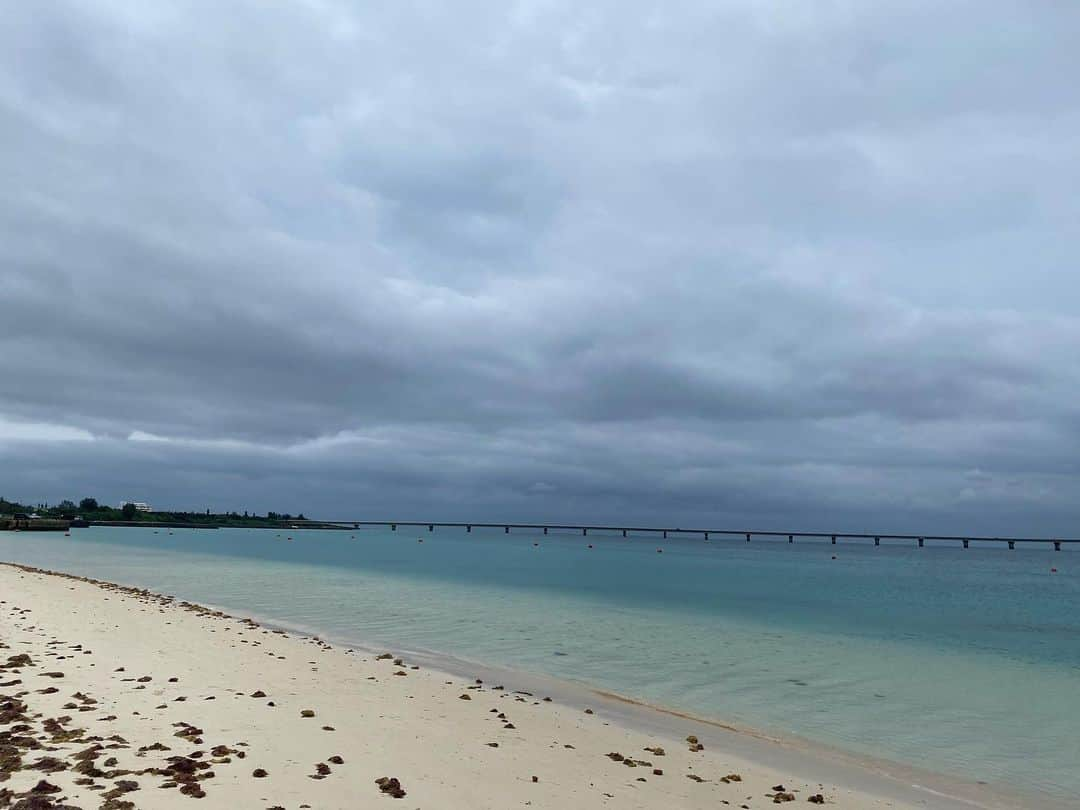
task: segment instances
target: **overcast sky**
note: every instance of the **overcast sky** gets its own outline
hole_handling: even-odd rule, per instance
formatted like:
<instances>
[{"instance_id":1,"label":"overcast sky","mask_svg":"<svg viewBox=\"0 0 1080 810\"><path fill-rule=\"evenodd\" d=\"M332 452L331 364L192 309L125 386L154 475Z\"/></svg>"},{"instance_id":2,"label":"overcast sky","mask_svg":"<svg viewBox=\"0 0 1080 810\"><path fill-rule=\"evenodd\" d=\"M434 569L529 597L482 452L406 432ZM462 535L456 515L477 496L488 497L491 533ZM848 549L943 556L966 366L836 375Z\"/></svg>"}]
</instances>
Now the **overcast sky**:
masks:
<instances>
[{"instance_id":1,"label":"overcast sky","mask_svg":"<svg viewBox=\"0 0 1080 810\"><path fill-rule=\"evenodd\" d=\"M6 4L0 15L0 496L34 502L92 495L103 501L146 500L159 507L304 511L308 516L613 521L771 528L1080 533L1080 3L1051 0L924 2L454 2L46 0Z\"/></svg>"}]
</instances>

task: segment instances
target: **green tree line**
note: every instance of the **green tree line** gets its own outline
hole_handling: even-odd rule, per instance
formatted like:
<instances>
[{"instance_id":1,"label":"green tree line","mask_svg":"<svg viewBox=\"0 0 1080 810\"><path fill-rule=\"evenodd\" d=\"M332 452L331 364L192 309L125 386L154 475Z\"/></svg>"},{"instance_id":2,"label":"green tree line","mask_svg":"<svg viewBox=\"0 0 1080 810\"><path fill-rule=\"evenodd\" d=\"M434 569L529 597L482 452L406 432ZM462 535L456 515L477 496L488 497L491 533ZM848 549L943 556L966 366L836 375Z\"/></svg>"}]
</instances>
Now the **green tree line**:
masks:
<instances>
[{"instance_id":1,"label":"green tree line","mask_svg":"<svg viewBox=\"0 0 1080 810\"><path fill-rule=\"evenodd\" d=\"M212 512L209 508L202 512L180 511L163 511L139 512L132 502L120 508L101 503L94 497L83 498L77 503L66 499L57 504L24 504L0 498L0 515L37 513L40 517L70 519L77 516L96 521L132 521L154 523L177 523L210 524L221 526L276 526L285 521L306 520L303 514L280 513L271 511L263 516L250 511Z\"/></svg>"}]
</instances>

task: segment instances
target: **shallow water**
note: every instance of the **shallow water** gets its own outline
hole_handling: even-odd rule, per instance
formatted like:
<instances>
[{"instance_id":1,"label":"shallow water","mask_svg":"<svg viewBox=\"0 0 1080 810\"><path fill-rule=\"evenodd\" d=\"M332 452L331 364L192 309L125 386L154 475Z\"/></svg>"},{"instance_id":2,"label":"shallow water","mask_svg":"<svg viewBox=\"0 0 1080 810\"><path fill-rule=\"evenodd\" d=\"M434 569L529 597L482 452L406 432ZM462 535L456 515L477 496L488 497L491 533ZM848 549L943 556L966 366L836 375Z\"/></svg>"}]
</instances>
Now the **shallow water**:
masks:
<instances>
[{"instance_id":1,"label":"shallow water","mask_svg":"<svg viewBox=\"0 0 1080 810\"><path fill-rule=\"evenodd\" d=\"M948 775L999 782L1066 796L1080 789L1080 551L1027 548L884 545L718 541L589 535L364 529L352 533L257 530L158 530L97 527L72 531L72 536L0 533L0 558L145 587L312 629L337 639L423 649L574 680L710 718L818 740L851 752L899 761Z\"/></svg>"}]
</instances>

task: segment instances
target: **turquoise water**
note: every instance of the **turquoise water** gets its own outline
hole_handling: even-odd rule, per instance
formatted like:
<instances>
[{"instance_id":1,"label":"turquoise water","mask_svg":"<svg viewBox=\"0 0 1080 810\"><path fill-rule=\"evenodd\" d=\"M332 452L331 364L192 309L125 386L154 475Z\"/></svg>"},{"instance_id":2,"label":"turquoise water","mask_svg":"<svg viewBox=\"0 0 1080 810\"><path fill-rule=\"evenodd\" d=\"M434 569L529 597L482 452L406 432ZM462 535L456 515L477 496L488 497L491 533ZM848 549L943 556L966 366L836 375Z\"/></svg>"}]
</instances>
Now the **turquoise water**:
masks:
<instances>
[{"instance_id":1,"label":"turquoise water","mask_svg":"<svg viewBox=\"0 0 1080 810\"><path fill-rule=\"evenodd\" d=\"M328 637L400 648L422 649L571 679L722 721L821 741L855 753L885 758L968 779L1000 782L1066 796L1080 788L1080 551L1030 548L913 546L731 541L489 532L360 530L353 533L293 531L291 541L271 530L207 531L92 528L61 535L0 533L0 558L137 585L315 630Z\"/></svg>"}]
</instances>

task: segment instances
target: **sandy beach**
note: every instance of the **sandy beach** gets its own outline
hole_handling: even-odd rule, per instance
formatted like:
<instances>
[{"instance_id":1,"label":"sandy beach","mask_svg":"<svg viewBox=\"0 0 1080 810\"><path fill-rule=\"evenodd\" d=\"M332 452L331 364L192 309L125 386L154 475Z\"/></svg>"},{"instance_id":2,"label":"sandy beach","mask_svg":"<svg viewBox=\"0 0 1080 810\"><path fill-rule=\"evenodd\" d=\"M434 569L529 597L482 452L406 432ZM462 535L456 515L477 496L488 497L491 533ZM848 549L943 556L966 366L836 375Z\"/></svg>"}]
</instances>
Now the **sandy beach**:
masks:
<instances>
[{"instance_id":1,"label":"sandy beach","mask_svg":"<svg viewBox=\"0 0 1080 810\"><path fill-rule=\"evenodd\" d=\"M346 808L382 806L450 810L489 808L756 808L777 803L824 804L839 808L972 807L982 803L939 798L873 774L846 784L828 780L840 771L822 765L821 774L784 772L738 750L740 737L672 719L655 734L629 728L601 707L582 707L487 680L451 675L390 651L380 654L338 647L165 596L6 564L0 566L0 808L78 807L107 809L188 807L193 800L214 808Z\"/></svg>"}]
</instances>

